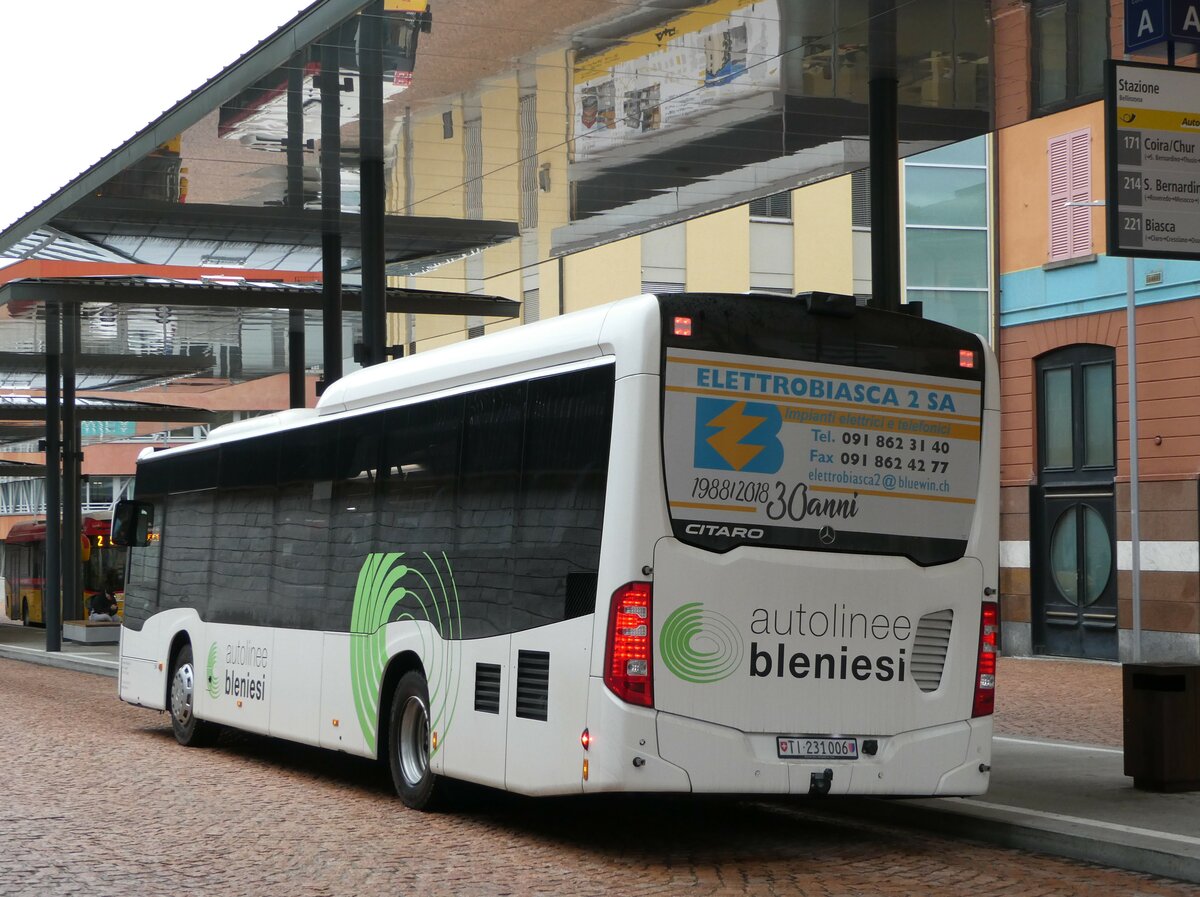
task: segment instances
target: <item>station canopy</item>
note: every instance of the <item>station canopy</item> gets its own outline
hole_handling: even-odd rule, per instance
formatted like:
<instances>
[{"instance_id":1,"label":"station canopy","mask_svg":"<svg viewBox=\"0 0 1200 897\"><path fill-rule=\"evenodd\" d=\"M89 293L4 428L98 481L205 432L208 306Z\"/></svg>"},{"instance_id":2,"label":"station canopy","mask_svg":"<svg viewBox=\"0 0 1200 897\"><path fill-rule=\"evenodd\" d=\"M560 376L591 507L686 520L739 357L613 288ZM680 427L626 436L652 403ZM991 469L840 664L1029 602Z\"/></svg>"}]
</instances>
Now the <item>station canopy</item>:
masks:
<instances>
[{"instance_id":1,"label":"station canopy","mask_svg":"<svg viewBox=\"0 0 1200 897\"><path fill-rule=\"evenodd\" d=\"M343 282L354 284L361 261L359 230L362 25L366 16L383 18L384 254L392 284L424 290L490 291L519 301L560 256L855 170L868 164L868 97L877 0L634 0L376 0L322 0L301 11L292 21L0 234L0 255L11 260L67 260L202 269L313 272L321 271L323 185L337 184ZM897 0L894 34L901 156L982 134L991 126L992 41L987 0ZM288 369L279 335L287 321L268 309L125 307L100 302L84 306L84 351L218 359L236 356L245 376ZM39 337L16 313L0 333L0 353L37 351ZM319 365L319 316L309 312L308 364ZM322 64L336 79L336 110L322 107ZM322 140L322 118L336 113L337 149ZM322 157L336 162L336 178L323 177Z\"/></svg>"}]
</instances>

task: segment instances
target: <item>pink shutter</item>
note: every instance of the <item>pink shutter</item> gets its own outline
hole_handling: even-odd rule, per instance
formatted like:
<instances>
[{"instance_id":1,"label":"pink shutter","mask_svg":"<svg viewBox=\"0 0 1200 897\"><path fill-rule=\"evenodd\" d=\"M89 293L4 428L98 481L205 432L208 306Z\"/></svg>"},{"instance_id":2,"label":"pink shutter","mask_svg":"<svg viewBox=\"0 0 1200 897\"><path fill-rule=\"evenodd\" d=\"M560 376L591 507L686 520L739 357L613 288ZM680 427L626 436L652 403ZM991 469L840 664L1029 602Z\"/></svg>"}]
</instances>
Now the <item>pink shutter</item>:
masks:
<instances>
[{"instance_id":1,"label":"pink shutter","mask_svg":"<svg viewBox=\"0 0 1200 897\"><path fill-rule=\"evenodd\" d=\"M1091 201L1091 167L1090 163L1091 131L1086 129L1068 135L1070 146L1070 197L1072 202L1086 203ZM1077 206L1070 208L1071 218L1070 257L1076 257L1090 254L1092 250L1092 235L1091 231L1092 211L1090 207Z\"/></svg>"},{"instance_id":2,"label":"pink shutter","mask_svg":"<svg viewBox=\"0 0 1200 897\"><path fill-rule=\"evenodd\" d=\"M1092 235L1091 231L1092 209L1084 205L1067 206L1066 203L1087 203L1091 201L1091 129L1084 129L1051 139L1048 144L1050 225L1049 232L1049 261L1056 261L1090 254L1092 250Z\"/></svg>"},{"instance_id":3,"label":"pink shutter","mask_svg":"<svg viewBox=\"0 0 1200 897\"><path fill-rule=\"evenodd\" d=\"M1049 142L1048 152L1049 162L1049 261L1055 261L1070 258L1071 242L1071 213L1073 209L1063 206L1071 197L1070 136L1052 138Z\"/></svg>"}]
</instances>

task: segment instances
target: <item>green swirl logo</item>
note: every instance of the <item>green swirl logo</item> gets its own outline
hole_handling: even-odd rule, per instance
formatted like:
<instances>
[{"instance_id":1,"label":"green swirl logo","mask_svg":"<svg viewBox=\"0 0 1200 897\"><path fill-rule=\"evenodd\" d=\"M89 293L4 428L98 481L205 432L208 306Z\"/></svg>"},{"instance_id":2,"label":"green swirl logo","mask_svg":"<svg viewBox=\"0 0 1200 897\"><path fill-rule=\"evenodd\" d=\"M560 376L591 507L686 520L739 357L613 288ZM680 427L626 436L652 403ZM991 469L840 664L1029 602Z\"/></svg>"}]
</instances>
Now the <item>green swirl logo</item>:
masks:
<instances>
[{"instance_id":1,"label":"green swirl logo","mask_svg":"<svg viewBox=\"0 0 1200 897\"><path fill-rule=\"evenodd\" d=\"M462 649L462 624L458 593L449 559L446 555L407 555L402 552L368 554L360 570L351 615L350 669L352 692L361 732L368 745L375 743L378 729L380 702L391 697L381 695L382 680L388 659L386 623L400 621L431 623L436 638L420 647L428 681L432 729L441 732L435 754L445 742L457 703L459 691L457 668Z\"/></svg>"},{"instance_id":2,"label":"green swirl logo","mask_svg":"<svg viewBox=\"0 0 1200 897\"><path fill-rule=\"evenodd\" d=\"M216 674L216 668L218 661L219 652L217 643L214 641L210 646L207 657L207 692L211 698L216 699L220 697L221 693L221 685Z\"/></svg>"},{"instance_id":3,"label":"green swirl logo","mask_svg":"<svg viewBox=\"0 0 1200 897\"><path fill-rule=\"evenodd\" d=\"M664 665L678 678L695 684L705 684L719 681L729 676L740 666L744 652L744 644L740 634L732 622L720 614L705 610L701 601L680 606L667 617L663 624L659 641L660 657Z\"/></svg>"}]
</instances>

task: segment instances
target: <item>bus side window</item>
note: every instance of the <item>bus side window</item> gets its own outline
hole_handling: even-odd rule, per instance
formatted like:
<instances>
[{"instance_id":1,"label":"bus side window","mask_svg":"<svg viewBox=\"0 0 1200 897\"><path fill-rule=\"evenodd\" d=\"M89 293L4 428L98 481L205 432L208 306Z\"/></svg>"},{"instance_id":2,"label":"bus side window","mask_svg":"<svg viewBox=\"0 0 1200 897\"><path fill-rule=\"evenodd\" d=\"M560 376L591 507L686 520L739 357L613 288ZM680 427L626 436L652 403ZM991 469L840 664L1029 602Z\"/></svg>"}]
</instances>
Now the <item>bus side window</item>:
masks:
<instances>
[{"instance_id":1,"label":"bus side window","mask_svg":"<svg viewBox=\"0 0 1200 897\"><path fill-rule=\"evenodd\" d=\"M288 432L280 448L278 470L278 488L275 495L273 568L271 576L271 603L277 626L285 620L291 627L327 630L349 629L349 618L331 619L326 588L330 554L330 501L337 433L337 423L311 426Z\"/></svg>"},{"instance_id":2,"label":"bus side window","mask_svg":"<svg viewBox=\"0 0 1200 897\"><path fill-rule=\"evenodd\" d=\"M376 495L379 478L383 424L381 415L373 414L344 421L339 424L333 477L329 535L331 548L326 613L333 619L346 622L338 628L348 628L359 574L368 555L375 549Z\"/></svg>"},{"instance_id":3,"label":"bus side window","mask_svg":"<svg viewBox=\"0 0 1200 897\"><path fill-rule=\"evenodd\" d=\"M611 365L535 381L530 386L515 547L514 611L527 616L530 627L593 613L613 413L614 372Z\"/></svg>"},{"instance_id":4,"label":"bus side window","mask_svg":"<svg viewBox=\"0 0 1200 897\"><path fill-rule=\"evenodd\" d=\"M202 619L209 619L210 579L209 573L212 563L212 547L217 489L211 489L170 495L166 503L172 526L164 530L162 541L162 569L160 575L159 600L161 608L194 607Z\"/></svg>"},{"instance_id":5,"label":"bus side window","mask_svg":"<svg viewBox=\"0 0 1200 897\"><path fill-rule=\"evenodd\" d=\"M128 553L128 573L125 589L123 622L125 626L134 629L140 629L143 622L157 609L159 602L159 576L162 542L162 530L168 515L164 496L154 502L156 513L147 530L145 547L133 547Z\"/></svg>"},{"instance_id":6,"label":"bus side window","mask_svg":"<svg viewBox=\"0 0 1200 897\"><path fill-rule=\"evenodd\" d=\"M494 635L529 627L526 621L512 619L513 552L516 518L515 510L519 484L527 384L520 383L473 393L467 396L456 505L456 550L450 557L457 557L456 577L459 581L464 633L466 637Z\"/></svg>"},{"instance_id":7,"label":"bus side window","mask_svg":"<svg viewBox=\"0 0 1200 897\"><path fill-rule=\"evenodd\" d=\"M456 490L465 401L462 396L453 396L387 411L384 422L384 445L381 469L381 488L377 518L376 550L382 552L404 552L414 555L429 554L442 568L441 555L445 552L460 584L458 559L455 553Z\"/></svg>"},{"instance_id":8,"label":"bus side window","mask_svg":"<svg viewBox=\"0 0 1200 897\"><path fill-rule=\"evenodd\" d=\"M272 613L269 600L272 568L275 490L280 438L273 434L222 446L214 532L212 543L213 561L211 568L211 619L216 622L256 625L278 625L278 615Z\"/></svg>"}]
</instances>

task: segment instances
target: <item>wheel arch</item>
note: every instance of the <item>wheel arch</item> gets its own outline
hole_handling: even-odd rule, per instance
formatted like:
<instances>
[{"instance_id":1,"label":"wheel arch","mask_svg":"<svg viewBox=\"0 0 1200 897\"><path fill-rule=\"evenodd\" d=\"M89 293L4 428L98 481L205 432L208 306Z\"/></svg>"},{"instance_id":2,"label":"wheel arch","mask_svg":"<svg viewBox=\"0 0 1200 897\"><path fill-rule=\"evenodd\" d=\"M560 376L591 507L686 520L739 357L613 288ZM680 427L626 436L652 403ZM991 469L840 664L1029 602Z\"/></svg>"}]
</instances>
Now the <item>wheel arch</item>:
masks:
<instances>
[{"instance_id":1,"label":"wheel arch","mask_svg":"<svg viewBox=\"0 0 1200 897\"><path fill-rule=\"evenodd\" d=\"M177 657L184 646L193 644L188 630L181 629L172 637L167 655L167 662L164 689L164 706L170 708L170 694L172 675ZM193 661L196 656L193 648Z\"/></svg>"},{"instance_id":2,"label":"wheel arch","mask_svg":"<svg viewBox=\"0 0 1200 897\"><path fill-rule=\"evenodd\" d=\"M386 750L389 726L390 700L398 682L405 673L415 670L427 677L423 663L415 651L406 650L398 653L390 659L384 673L380 688L378 723L376 727L375 755L379 759L387 760Z\"/></svg>"}]
</instances>

